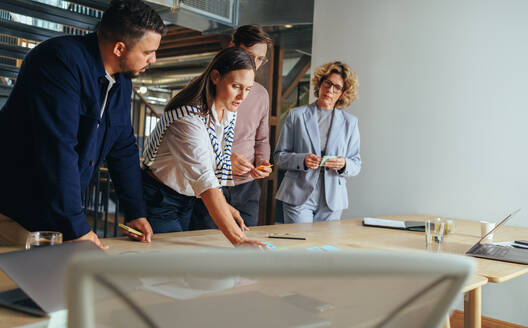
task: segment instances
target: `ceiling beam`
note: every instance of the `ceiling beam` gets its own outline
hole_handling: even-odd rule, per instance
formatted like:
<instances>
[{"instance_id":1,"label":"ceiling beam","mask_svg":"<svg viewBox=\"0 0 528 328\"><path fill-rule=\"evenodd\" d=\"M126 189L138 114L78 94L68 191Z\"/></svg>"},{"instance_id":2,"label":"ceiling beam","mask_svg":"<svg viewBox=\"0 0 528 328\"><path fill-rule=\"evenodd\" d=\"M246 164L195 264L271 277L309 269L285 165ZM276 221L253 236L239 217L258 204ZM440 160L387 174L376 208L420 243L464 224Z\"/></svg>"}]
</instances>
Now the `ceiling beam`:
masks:
<instances>
[{"instance_id":1,"label":"ceiling beam","mask_svg":"<svg viewBox=\"0 0 528 328\"><path fill-rule=\"evenodd\" d=\"M57 7L29 0L2 0L0 3L0 8L8 11L41 19L57 23L68 25L87 30L94 30L95 27L99 20L98 18L80 14Z\"/></svg>"},{"instance_id":2,"label":"ceiling beam","mask_svg":"<svg viewBox=\"0 0 528 328\"><path fill-rule=\"evenodd\" d=\"M222 43L218 40L214 38L202 39L188 38L190 39L186 39L169 43L168 44L160 45L159 50L171 49L174 48L187 47L199 45L216 45L220 47L222 47Z\"/></svg>"},{"instance_id":3,"label":"ceiling beam","mask_svg":"<svg viewBox=\"0 0 528 328\"><path fill-rule=\"evenodd\" d=\"M198 54L206 52L218 52L223 48L218 44L201 44L203 45L198 45L187 47L174 48L158 50L157 53L157 57L161 58L166 57L180 56Z\"/></svg>"},{"instance_id":4,"label":"ceiling beam","mask_svg":"<svg viewBox=\"0 0 528 328\"><path fill-rule=\"evenodd\" d=\"M34 41L43 41L53 37L64 35L64 33L50 30L34 26L24 24L12 21L0 20L0 32L5 34L22 38Z\"/></svg>"},{"instance_id":5,"label":"ceiling beam","mask_svg":"<svg viewBox=\"0 0 528 328\"><path fill-rule=\"evenodd\" d=\"M96 9L103 11L107 8L109 4L109 0L74 0L69 2Z\"/></svg>"},{"instance_id":6,"label":"ceiling beam","mask_svg":"<svg viewBox=\"0 0 528 328\"><path fill-rule=\"evenodd\" d=\"M8 97L12 89L12 87L10 87L0 86L0 97ZM0 71L0 76L1 74L1 69Z\"/></svg>"},{"instance_id":7,"label":"ceiling beam","mask_svg":"<svg viewBox=\"0 0 528 328\"><path fill-rule=\"evenodd\" d=\"M14 58L19 59L23 59L30 49L28 48L23 47L4 44L0 44L0 56L2 56Z\"/></svg>"},{"instance_id":8,"label":"ceiling beam","mask_svg":"<svg viewBox=\"0 0 528 328\"><path fill-rule=\"evenodd\" d=\"M0 76L8 77L12 78L16 78L18 74L19 68L15 66L4 64L0 64Z\"/></svg>"}]
</instances>

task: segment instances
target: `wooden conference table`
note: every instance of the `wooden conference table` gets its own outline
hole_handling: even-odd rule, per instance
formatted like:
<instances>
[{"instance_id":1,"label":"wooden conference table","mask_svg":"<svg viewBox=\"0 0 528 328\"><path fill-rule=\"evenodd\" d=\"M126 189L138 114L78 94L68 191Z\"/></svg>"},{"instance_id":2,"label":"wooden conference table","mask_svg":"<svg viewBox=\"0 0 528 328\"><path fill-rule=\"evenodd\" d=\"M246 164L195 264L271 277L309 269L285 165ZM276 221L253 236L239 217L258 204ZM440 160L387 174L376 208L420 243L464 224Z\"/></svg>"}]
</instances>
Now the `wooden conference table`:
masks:
<instances>
[{"instance_id":1,"label":"wooden conference table","mask_svg":"<svg viewBox=\"0 0 528 328\"><path fill-rule=\"evenodd\" d=\"M318 247L329 245L342 249L359 248L405 250L423 250L425 245L424 233L362 226L361 219L347 219L340 221L286 225L261 226L252 228L247 234L250 238L269 242L279 248L305 249L309 247ZM108 253L114 255L133 252L144 252L165 250L222 247L232 247L225 237L217 229L155 235L151 244L132 242L127 237L103 239L103 242L110 247ZM464 307L465 327L481 327L481 287L488 282L500 283L528 273L528 265L524 265L481 259L477 259L477 272L464 287L465 297ZM464 254L480 237L480 222L459 220L454 220L457 229L445 239L442 251L447 253ZM0 307L0 328L27 325L40 321L43 318L36 318ZM526 239L528 228L505 226L495 234L494 241L521 239ZM270 239L266 236L271 232L303 235L307 240ZM17 286L0 271L0 291L11 289ZM417 215L403 215L399 216L382 217L399 220L423 220L433 216ZM0 252L16 250L13 248L1 248Z\"/></svg>"}]
</instances>

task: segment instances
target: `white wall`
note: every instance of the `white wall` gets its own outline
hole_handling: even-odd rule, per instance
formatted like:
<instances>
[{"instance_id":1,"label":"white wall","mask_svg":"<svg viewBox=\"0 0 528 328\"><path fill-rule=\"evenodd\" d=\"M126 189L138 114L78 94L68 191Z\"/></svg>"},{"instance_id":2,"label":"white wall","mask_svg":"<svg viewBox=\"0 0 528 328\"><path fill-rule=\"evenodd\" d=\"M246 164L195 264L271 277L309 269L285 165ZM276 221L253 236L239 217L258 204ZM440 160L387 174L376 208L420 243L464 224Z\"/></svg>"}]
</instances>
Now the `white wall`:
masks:
<instances>
[{"instance_id":1,"label":"white wall","mask_svg":"<svg viewBox=\"0 0 528 328\"><path fill-rule=\"evenodd\" d=\"M358 75L360 84L359 98L349 110L359 117L363 168L359 176L349 180L350 207L343 217L356 217L412 213L430 214L475 220L484 219L498 221L514 208L522 207L523 211L509 224L528 227L528 54L528 0L315 0L312 67L334 60L342 60L349 64ZM528 326L528 316L525 311L528 288L528 277L521 277L505 284L485 286L483 290L483 315Z\"/></svg>"}]
</instances>

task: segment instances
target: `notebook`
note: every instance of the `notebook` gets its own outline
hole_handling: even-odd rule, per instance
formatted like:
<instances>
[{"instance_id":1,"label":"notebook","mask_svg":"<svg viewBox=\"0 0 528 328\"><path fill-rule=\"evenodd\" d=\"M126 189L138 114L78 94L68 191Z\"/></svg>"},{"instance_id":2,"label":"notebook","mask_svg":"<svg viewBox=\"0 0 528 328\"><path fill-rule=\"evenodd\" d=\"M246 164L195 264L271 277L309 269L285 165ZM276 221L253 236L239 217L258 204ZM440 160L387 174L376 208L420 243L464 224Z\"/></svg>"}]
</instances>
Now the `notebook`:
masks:
<instances>
[{"instance_id":1,"label":"notebook","mask_svg":"<svg viewBox=\"0 0 528 328\"><path fill-rule=\"evenodd\" d=\"M403 221L383 219L375 218L365 217L362 222L364 226L368 226L386 228L405 230L425 232L425 221Z\"/></svg>"}]
</instances>

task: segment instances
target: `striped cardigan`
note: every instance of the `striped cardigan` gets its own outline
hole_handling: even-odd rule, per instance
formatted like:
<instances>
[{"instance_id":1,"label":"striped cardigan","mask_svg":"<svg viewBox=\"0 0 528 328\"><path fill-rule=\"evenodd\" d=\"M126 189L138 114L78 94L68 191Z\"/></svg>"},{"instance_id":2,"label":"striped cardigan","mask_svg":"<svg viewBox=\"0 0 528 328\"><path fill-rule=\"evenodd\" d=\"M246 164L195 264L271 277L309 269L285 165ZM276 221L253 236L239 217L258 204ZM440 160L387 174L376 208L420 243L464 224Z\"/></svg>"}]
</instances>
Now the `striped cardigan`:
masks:
<instances>
[{"instance_id":1,"label":"striped cardigan","mask_svg":"<svg viewBox=\"0 0 528 328\"><path fill-rule=\"evenodd\" d=\"M154 163L159 147L168 128L175 120L191 115L197 116L202 120L210 138L211 145L215 154L215 162L216 166L215 173L218 180L221 186L234 186L230 156L234 136L234 130L236 122L236 112L233 117L224 127L223 140L224 138L224 149L221 149L221 142L218 140L214 124L212 124L210 116L204 116L200 114L199 109L191 106L182 106L164 112L153 131L150 135L144 153L144 159L143 164L148 167Z\"/></svg>"}]
</instances>

